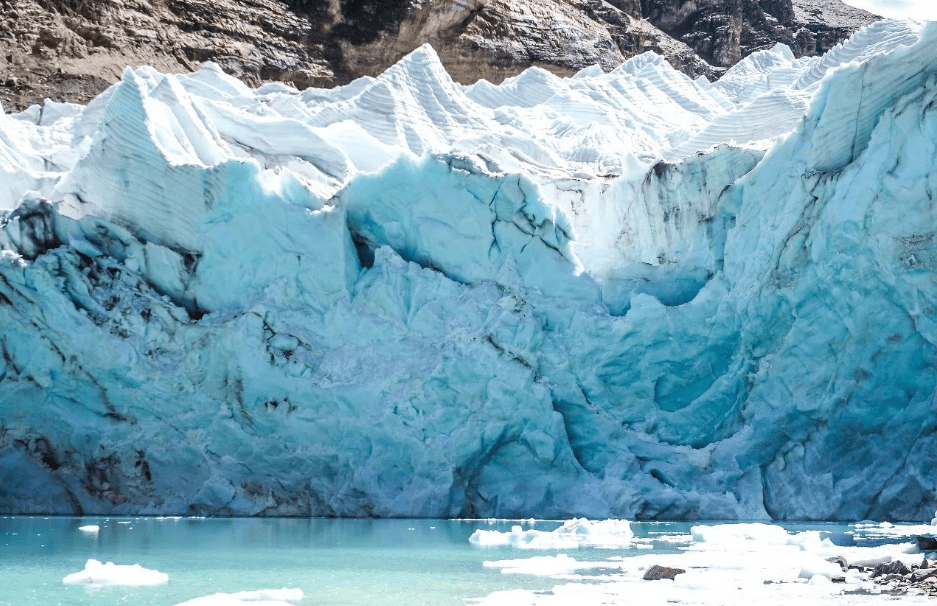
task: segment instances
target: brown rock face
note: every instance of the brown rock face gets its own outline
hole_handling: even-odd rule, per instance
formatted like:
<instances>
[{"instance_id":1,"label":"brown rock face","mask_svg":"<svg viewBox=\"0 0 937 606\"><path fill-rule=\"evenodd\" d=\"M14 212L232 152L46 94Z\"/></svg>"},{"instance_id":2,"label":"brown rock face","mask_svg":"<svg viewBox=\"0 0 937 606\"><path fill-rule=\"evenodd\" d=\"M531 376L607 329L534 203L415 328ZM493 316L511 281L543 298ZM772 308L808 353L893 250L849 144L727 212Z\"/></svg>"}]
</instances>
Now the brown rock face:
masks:
<instances>
[{"instance_id":1,"label":"brown rock face","mask_svg":"<svg viewBox=\"0 0 937 606\"><path fill-rule=\"evenodd\" d=\"M607 70L613 69L626 59L651 49L674 58L675 64L695 76L701 74L712 75L713 71L688 48L646 23L634 18L628 11L638 12L636 3L624 1L617 3L627 10L596 0L558 2L551 0L527 0L523 2L508 2L501 0L457 0L416 5L399 21L392 24L384 23L382 28L371 36L347 36L339 26L332 30L333 37L338 39L338 52L333 57L333 66L342 77L349 79L362 75L376 75L426 41L434 46L453 78L461 83L472 83L481 78L497 83L532 66L540 66L560 75L568 75L597 63Z\"/></svg>"},{"instance_id":2,"label":"brown rock face","mask_svg":"<svg viewBox=\"0 0 937 606\"><path fill-rule=\"evenodd\" d=\"M80 0L0 0L0 23L6 21L10 34L0 41L0 86L0 95L9 109L21 109L44 98L85 102L119 78L124 66L151 65L164 72L190 71L209 59L253 86L265 81L285 81L301 88L342 84L364 75L376 75L424 43L432 43L455 79L468 84L483 78L497 82L537 64L563 76L595 64L610 70L631 56L649 50L660 52L689 74L714 77L715 72L688 47L641 20L639 1L563 0L389 0L128 0L123 2Z\"/></svg>"},{"instance_id":3,"label":"brown rock face","mask_svg":"<svg viewBox=\"0 0 937 606\"><path fill-rule=\"evenodd\" d=\"M796 56L812 56L824 53L862 27L875 21L879 17L849 6L838 0L642 0L642 15L665 32L689 45L700 57L716 66L729 67L750 53L768 48L779 42L789 45Z\"/></svg>"},{"instance_id":4,"label":"brown rock face","mask_svg":"<svg viewBox=\"0 0 937 606\"><path fill-rule=\"evenodd\" d=\"M651 50L665 56L677 68L692 76L717 77L725 66L732 65L748 53L783 41L799 55L821 53L873 18L833 0L457 0L99 0L0 0L0 71L0 97L8 110L19 110L46 97L61 101L86 102L120 77L125 66L151 65L164 72L191 71L210 59L253 86L266 81L283 81L299 87L340 85L363 75L376 75L425 42L433 44L453 78L465 84L484 78L497 83L534 65L565 76L596 63L608 71L636 54Z\"/></svg>"},{"instance_id":5,"label":"brown rock face","mask_svg":"<svg viewBox=\"0 0 937 606\"><path fill-rule=\"evenodd\" d=\"M0 85L15 77L17 86L0 87L0 95L6 107L20 109L45 97L63 101L86 102L120 77L125 66L151 65L164 72L192 71L209 58L253 85L266 80L288 80L302 86L331 84L335 79L319 48L304 41L312 23L288 11L282 2L255 0L248 2L193 0L129 0L121 2L92 0L0 0L0 23L6 22L7 37L0 36Z\"/></svg>"}]
</instances>

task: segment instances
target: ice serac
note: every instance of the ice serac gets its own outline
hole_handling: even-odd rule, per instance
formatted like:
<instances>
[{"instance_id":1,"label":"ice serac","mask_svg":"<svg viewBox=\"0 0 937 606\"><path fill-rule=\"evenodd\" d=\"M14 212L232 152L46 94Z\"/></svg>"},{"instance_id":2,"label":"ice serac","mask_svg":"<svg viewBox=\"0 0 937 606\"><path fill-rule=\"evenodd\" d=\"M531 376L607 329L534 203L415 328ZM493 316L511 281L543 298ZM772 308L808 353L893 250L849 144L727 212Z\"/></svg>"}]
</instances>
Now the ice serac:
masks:
<instances>
[{"instance_id":1,"label":"ice serac","mask_svg":"<svg viewBox=\"0 0 937 606\"><path fill-rule=\"evenodd\" d=\"M4 172L0 242L0 512L413 516L926 519L935 510L937 273L937 26L887 20L864 30L820 59L796 59L784 46L750 55L714 84L690 79L652 55L638 55L611 73L589 68L565 80L534 68L499 85L454 83L427 46L381 75L332 90L297 91L279 84L250 89L212 65L182 77L137 68L87 107L54 105L0 117L0 167Z\"/></svg>"}]
</instances>

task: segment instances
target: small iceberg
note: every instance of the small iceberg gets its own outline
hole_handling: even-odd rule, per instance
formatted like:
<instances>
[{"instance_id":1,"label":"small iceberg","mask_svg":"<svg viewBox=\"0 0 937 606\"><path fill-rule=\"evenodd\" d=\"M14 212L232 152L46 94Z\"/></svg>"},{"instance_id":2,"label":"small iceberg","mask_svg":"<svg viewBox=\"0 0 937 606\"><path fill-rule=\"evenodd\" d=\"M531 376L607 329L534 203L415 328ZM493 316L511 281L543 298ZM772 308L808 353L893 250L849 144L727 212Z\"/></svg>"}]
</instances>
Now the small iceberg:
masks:
<instances>
[{"instance_id":1,"label":"small iceberg","mask_svg":"<svg viewBox=\"0 0 937 606\"><path fill-rule=\"evenodd\" d=\"M509 532L502 532L491 530L476 530L468 540L474 545L483 547L508 546L524 549L569 549L582 547L623 548L632 546L635 538L629 522L625 520L588 521L585 517L568 521L554 531L524 530L518 525L513 526Z\"/></svg>"},{"instance_id":2,"label":"small iceberg","mask_svg":"<svg viewBox=\"0 0 937 606\"><path fill-rule=\"evenodd\" d=\"M85 525L87 526L82 526L78 528L79 531L84 533L91 534L97 534L101 528L97 525Z\"/></svg>"},{"instance_id":3,"label":"small iceberg","mask_svg":"<svg viewBox=\"0 0 937 606\"><path fill-rule=\"evenodd\" d=\"M168 583L168 575L155 570L146 569L138 564L128 565L117 565L112 562L103 563L90 558L86 563L84 570L66 576L62 582L66 584L79 584L94 587L117 586L150 586Z\"/></svg>"}]
</instances>

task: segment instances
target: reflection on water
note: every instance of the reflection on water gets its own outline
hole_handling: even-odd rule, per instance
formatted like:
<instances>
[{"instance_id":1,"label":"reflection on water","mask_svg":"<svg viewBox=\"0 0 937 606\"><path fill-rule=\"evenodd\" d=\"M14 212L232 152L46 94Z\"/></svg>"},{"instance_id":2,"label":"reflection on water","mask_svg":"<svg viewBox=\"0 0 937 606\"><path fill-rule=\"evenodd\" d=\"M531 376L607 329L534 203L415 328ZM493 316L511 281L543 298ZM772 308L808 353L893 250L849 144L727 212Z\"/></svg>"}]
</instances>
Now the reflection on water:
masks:
<instances>
[{"instance_id":1,"label":"reflection on water","mask_svg":"<svg viewBox=\"0 0 937 606\"><path fill-rule=\"evenodd\" d=\"M492 554L472 547L467 539L477 527L509 529L510 524L414 520L257 519L59 518L17 517L0 520L0 605L107 604L170 605L207 594L296 586L306 593L300 604L463 604L461 597L479 597L498 589L521 586L530 588L549 587L550 581L509 579L481 564ZM61 584L64 576L82 569L89 558L121 564L137 564L169 574L170 582L164 586L139 588L114 587L95 590ZM100 525L98 533L79 532L79 526Z\"/></svg>"},{"instance_id":2,"label":"reflection on water","mask_svg":"<svg viewBox=\"0 0 937 606\"><path fill-rule=\"evenodd\" d=\"M298 604L337 605L462 605L466 598L479 598L505 588L548 589L556 584L555 579L502 574L500 569L483 566L484 561L531 556L509 548L483 549L470 545L469 537L478 528L507 531L517 522L405 520L132 518L69 518L9 517L0 519L0 606L133 604L170 606L186 600L216 593L287 587L303 589L305 596ZM169 574L169 584L155 587L111 587L94 590L62 584L64 576L81 570L89 558L121 564L137 564ZM580 560L601 560L639 555L676 553L683 547L666 537L689 534L689 523L634 523L635 537L648 540L639 548L566 550ZM791 530L821 529L836 545L850 546L856 542L850 526L813 524L786 526ZM558 528L560 522L536 522L535 529L548 531ZM79 526L100 525L98 533L81 532Z\"/></svg>"}]
</instances>

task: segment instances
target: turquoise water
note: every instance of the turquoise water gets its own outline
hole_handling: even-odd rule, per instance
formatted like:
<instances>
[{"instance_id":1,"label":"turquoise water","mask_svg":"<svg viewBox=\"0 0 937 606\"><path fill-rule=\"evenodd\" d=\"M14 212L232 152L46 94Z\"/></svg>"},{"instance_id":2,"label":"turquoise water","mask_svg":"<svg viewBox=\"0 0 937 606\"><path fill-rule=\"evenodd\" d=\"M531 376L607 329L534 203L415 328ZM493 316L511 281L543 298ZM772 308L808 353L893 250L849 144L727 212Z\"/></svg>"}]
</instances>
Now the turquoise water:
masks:
<instances>
[{"instance_id":1,"label":"turquoise water","mask_svg":"<svg viewBox=\"0 0 937 606\"><path fill-rule=\"evenodd\" d=\"M547 589L556 583L549 579L503 574L497 569L483 568L484 561L557 552L520 553L509 548L483 549L470 545L468 538L476 528L508 530L515 522L395 520L265 519L205 519L16 517L0 519L0 606L57 605L170 605L209 594L296 586L306 594L300 604L335 605L465 605L465 598L480 598L496 590L512 588ZM120 564L137 564L169 574L169 584L153 587L109 587L94 589L61 583L65 575L82 570L88 558ZM97 535L80 532L78 527L93 524L101 526ZM539 522L535 528L552 531L559 523ZM595 557L607 558L611 551L602 549ZM628 555L629 550L617 550L614 555ZM577 558L593 550L579 549ZM689 525L675 525L685 532Z\"/></svg>"},{"instance_id":2,"label":"turquoise water","mask_svg":"<svg viewBox=\"0 0 937 606\"><path fill-rule=\"evenodd\" d=\"M557 583L555 579L521 575L504 575L496 568L484 568L483 561L555 554L559 551L522 552L511 548L481 548L470 545L468 538L478 528L506 531L519 522L403 520L128 518L0 517L0 606L104 605L167 606L210 594L286 587L302 589L306 597L297 604L337 605L460 605L502 589L549 589ZM89 558L121 564L137 564L169 574L169 584L153 587L109 587L94 589L61 583L66 575L82 570ZM633 528L639 537L688 532L690 523L633 523ZM647 554L647 549L579 549L566 551L580 560L604 560L612 556ZM820 528L839 545L853 543L846 526L788 525L789 530ZM675 552L680 548L675 543L653 542L653 552ZM93 524L101 526L98 534L81 533L78 527ZM554 530L560 522L537 522L538 530Z\"/></svg>"}]
</instances>

